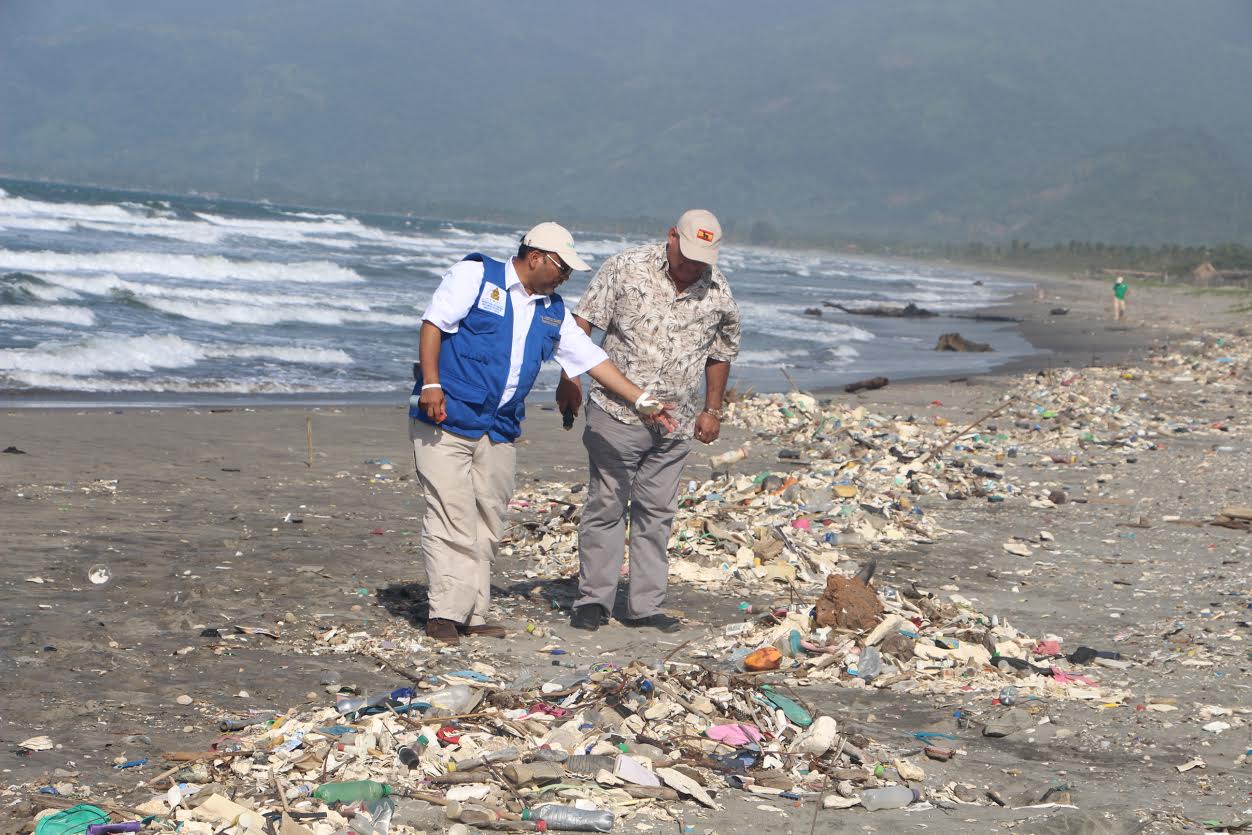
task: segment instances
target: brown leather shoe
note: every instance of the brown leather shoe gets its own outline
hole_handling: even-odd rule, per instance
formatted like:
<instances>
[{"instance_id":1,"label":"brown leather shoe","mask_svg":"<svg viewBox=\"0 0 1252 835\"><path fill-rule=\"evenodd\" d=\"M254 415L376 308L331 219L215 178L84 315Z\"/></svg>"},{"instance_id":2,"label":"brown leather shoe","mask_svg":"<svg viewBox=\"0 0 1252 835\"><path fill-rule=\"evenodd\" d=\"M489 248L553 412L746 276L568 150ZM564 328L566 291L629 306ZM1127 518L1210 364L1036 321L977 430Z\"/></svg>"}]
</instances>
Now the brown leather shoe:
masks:
<instances>
[{"instance_id":1,"label":"brown leather shoe","mask_svg":"<svg viewBox=\"0 0 1252 835\"><path fill-rule=\"evenodd\" d=\"M430 618L426 624L426 633L428 637L452 646L459 645L459 635L456 623L450 620L439 618Z\"/></svg>"},{"instance_id":2,"label":"brown leather shoe","mask_svg":"<svg viewBox=\"0 0 1252 835\"><path fill-rule=\"evenodd\" d=\"M464 633L469 636L483 637L502 638L506 637L508 633L505 627L498 624L485 623L485 624L467 626Z\"/></svg>"}]
</instances>

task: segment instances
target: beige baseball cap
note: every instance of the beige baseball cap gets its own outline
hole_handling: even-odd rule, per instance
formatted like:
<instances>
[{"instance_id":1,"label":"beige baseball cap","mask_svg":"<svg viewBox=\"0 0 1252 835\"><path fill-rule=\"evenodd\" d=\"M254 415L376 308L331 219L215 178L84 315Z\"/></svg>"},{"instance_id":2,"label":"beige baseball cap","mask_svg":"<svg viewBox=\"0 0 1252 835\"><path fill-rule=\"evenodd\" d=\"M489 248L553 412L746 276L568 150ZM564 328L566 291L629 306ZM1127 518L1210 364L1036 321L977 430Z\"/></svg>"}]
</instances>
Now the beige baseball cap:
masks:
<instances>
[{"instance_id":1,"label":"beige baseball cap","mask_svg":"<svg viewBox=\"0 0 1252 835\"><path fill-rule=\"evenodd\" d=\"M521 240L524 245L558 255L562 261L576 271L588 271L592 269L575 252L572 236L566 228L554 222L543 222L533 227Z\"/></svg>"},{"instance_id":2,"label":"beige baseball cap","mask_svg":"<svg viewBox=\"0 0 1252 835\"><path fill-rule=\"evenodd\" d=\"M716 265L722 236L722 230L719 222L711 211L700 209L693 209L685 212L679 219L675 227L678 233L680 251L688 259L711 265Z\"/></svg>"}]
</instances>

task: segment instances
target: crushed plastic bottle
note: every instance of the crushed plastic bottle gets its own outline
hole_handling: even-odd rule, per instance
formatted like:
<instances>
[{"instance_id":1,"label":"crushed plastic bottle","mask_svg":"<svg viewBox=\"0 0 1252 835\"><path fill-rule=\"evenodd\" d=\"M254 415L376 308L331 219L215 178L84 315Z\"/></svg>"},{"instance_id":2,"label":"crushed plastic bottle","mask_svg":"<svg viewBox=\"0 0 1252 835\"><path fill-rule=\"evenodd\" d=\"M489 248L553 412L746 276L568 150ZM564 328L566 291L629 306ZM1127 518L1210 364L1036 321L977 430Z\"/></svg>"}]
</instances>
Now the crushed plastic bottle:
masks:
<instances>
[{"instance_id":1,"label":"crushed plastic bottle","mask_svg":"<svg viewBox=\"0 0 1252 835\"><path fill-rule=\"evenodd\" d=\"M612 772L615 765L616 757L611 755L571 755L565 763L565 767L570 773L582 776L593 776L602 770Z\"/></svg>"},{"instance_id":2,"label":"crushed plastic bottle","mask_svg":"<svg viewBox=\"0 0 1252 835\"><path fill-rule=\"evenodd\" d=\"M874 646L864 648L860 656L857 667L857 676L867 682L882 673L882 657L880 651Z\"/></svg>"},{"instance_id":3,"label":"crushed plastic bottle","mask_svg":"<svg viewBox=\"0 0 1252 835\"><path fill-rule=\"evenodd\" d=\"M515 747L509 747L501 750L490 752L458 762L449 762L449 771L469 771L490 764L516 762L520 757L520 753Z\"/></svg>"},{"instance_id":4,"label":"crushed plastic bottle","mask_svg":"<svg viewBox=\"0 0 1252 835\"><path fill-rule=\"evenodd\" d=\"M615 819L614 812L607 810L585 810L557 804L545 804L528 810L523 813L523 820L531 820L542 821L547 830L569 831L610 832Z\"/></svg>"}]
</instances>

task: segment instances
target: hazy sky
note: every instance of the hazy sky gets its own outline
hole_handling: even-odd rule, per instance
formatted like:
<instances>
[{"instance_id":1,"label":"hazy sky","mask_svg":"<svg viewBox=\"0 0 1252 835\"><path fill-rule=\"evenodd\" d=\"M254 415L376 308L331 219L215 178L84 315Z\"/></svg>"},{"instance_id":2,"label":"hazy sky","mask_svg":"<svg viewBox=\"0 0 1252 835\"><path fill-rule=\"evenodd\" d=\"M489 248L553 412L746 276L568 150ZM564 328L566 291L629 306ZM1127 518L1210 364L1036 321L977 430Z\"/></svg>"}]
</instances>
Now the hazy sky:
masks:
<instances>
[{"instance_id":1,"label":"hazy sky","mask_svg":"<svg viewBox=\"0 0 1252 835\"><path fill-rule=\"evenodd\" d=\"M9 174L174 190L194 189L319 204L503 217L551 212L599 223L645 221L697 203L715 207L739 228L766 221L783 237L834 235L961 240L1030 235L1063 239L1087 230L1114 240L1252 236L1238 209L1252 204L1252 105L1252 2L1005 2L1001 0L634 4L459 2L284 0L195 4L148 0L9 0L0 7L0 170Z\"/></svg>"}]
</instances>

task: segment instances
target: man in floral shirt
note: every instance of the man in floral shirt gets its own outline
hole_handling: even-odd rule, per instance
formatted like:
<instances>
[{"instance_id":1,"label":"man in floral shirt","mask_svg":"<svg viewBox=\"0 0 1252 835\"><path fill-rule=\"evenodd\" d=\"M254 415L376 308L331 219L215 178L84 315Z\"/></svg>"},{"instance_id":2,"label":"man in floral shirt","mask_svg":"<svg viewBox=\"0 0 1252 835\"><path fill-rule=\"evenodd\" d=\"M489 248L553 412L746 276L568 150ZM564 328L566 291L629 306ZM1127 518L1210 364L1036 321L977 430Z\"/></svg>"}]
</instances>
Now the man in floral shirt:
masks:
<instances>
[{"instance_id":1,"label":"man in floral shirt","mask_svg":"<svg viewBox=\"0 0 1252 835\"><path fill-rule=\"evenodd\" d=\"M579 530L580 571L579 594L570 625L591 631L608 622L625 553L627 512L630 520L630 584L625 624L675 632L680 621L662 612L667 582L667 547L677 500L679 479L693 439L708 444L719 437L724 392L740 340L740 316L726 278L716 266L722 235L720 224L711 212L694 209L683 214L664 242L631 248L608 259L593 278L575 311L575 322L589 333L593 326L604 331L603 349L625 375L660 401L673 404L678 429L667 434L642 424L630 404L597 385L592 389L583 440L589 454L590 486ZM556 393L559 407L576 413L582 402L582 386L564 375Z\"/></svg>"}]
</instances>

